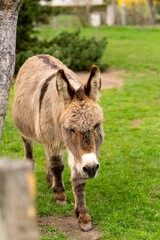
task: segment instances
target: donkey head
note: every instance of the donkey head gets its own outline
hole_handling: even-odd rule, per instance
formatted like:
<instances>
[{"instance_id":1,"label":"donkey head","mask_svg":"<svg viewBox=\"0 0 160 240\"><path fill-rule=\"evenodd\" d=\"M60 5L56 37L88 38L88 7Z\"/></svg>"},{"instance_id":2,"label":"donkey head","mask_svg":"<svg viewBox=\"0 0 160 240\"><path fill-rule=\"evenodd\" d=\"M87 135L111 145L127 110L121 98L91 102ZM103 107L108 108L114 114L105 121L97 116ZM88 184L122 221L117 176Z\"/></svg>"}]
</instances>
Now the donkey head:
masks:
<instances>
[{"instance_id":1,"label":"donkey head","mask_svg":"<svg viewBox=\"0 0 160 240\"><path fill-rule=\"evenodd\" d=\"M103 137L102 124L103 118L103 114L101 109L97 102L101 85L100 72L97 66L93 65L91 68L90 75L88 81L76 91L71 85L68 80L63 70L59 70L57 74L57 80L56 84L58 93L65 105L63 113L60 120L61 122L64 139L67 146L69 150L69 164L72 169L85 178L94 178L99 167L98 158L98 153Z\"/></svg>"}]
</instances>

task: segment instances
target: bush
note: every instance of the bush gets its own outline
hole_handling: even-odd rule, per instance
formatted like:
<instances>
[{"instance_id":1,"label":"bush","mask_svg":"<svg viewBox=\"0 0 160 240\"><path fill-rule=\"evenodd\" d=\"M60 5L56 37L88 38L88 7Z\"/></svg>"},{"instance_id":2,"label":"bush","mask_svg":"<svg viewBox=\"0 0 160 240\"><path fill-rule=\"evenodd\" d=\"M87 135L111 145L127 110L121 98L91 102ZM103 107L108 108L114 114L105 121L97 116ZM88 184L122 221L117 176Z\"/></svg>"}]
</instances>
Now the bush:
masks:
<instances>
[{"instance_id":1,"label":"bush","mask_svg":"<svg viewBox=\"0 0 160 240\"><path fill-rule=\"evenodd\" d=\"M105 66L100 63L100 59L102 56L107 43L106 38L102 38L102 39L98 41L93 37L88 39L80 37L80 32L79 30L71 33L69 33L65 31L61 33L50 41L39 41L35 38L34 47L28 47L28 49L17 54L16 59L16 73L17 73L20 67L24 62L27 58L37 54L50 54L59 59L70 68L75 71L79 71L86 70L88 71L93 63L98 65L103 71L106 66Z\"/></svg>"},{"instance_id":2,"label":"bush","mask_svg":"<svg viewBox=\"0 0 160 240\"><path fill-rule=\"evenodd\" d=\"M16 49L16 53L27 50L28 46L31 45L33 46L33 39L31 38L31 34L32 34L34 30L34 26L37 18L38 18L40 9L39 0L30 0L24 1L25 0L21 1L21 6L18 19L17 28L17 32Z\"/></svg>"},{"instance_id":3,"label":"bush","mask_svg":"<svg viewBox=\"0 0 160 240\"><path fill-rule=\"evenodd\" d=\"M50 16L59 14L59 9L54 10L54 8L50 6L41 6L40 4L40 0L22 0L20 5L20 9L19 14L17 25L17 32L16 49L16 53L20 53L20 52L28 50L28 49L33 47L35 43L33 42L38 41L38 39L31 37L34 32L34 27L41 23L45 23L45 24L49 22ZM49 1L51 0L46 0Z\"/></svg>"}]
</instances>

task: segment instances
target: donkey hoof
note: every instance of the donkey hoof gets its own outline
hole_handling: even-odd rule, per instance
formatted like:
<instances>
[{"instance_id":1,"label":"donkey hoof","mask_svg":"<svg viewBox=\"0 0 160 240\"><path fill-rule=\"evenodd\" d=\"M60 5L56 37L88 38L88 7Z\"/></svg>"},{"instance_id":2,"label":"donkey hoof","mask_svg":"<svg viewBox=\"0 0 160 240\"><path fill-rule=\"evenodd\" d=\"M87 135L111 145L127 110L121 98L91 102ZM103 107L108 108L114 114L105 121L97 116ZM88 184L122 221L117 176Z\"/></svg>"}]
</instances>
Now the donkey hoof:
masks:
<instances>
[{"instance_id":1,"label":"donkey hoof","mask_svg":"<svg viewBox=\"0 0 160 240\"><path fill-rule=\"evenodd\" d=\"M78 222L79 226L82 231L86 231L86 232L91 230L92 229L91 218L89 214L80 214L78 218Z\"/></svg>"},{"instance_id":2,"label":"donkey hoof","mask_svg":"<svg viewBox=\"0 0 160 240\"><path fill-rule=\"evenodd\" d=\"M65 201L60 200L56 200L56 204L62 206L64 206L68 203L64 200Z\"/></svg>"},{"instance_id":3,"label":"donkey hoof","mask_svg":"<svg viewBox=\"0 0 160 240\"><path fill-rule=\"evenodd\" d=\"M92 226L91 222L87 222L89 223L84 224L86 223L79 223L79 226L81 230L87 232L91 230L92 230Z\"/></svg>"},{"instance_id":4,"label":"donkey hoof","mask_svg":"<svg viewBox=\"0 0 160 240\"><path fill-rule=\"evenodd\" d=\"M67 204L66 200L66 196L65 193L61 192L62 193L57 193L55 194L56 204L61 205L62 206Z\"/></svg>"}]
</instances>

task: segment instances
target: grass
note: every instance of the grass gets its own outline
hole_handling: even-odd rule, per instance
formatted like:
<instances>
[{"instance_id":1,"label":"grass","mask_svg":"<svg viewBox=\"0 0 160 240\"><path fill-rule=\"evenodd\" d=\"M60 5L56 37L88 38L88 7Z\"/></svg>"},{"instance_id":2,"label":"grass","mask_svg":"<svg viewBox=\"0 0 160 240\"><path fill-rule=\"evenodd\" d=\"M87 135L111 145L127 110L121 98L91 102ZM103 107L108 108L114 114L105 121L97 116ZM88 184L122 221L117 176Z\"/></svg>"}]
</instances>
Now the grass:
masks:
<instances>
[{"instance_id":1,"label":"grass","mask_svg":"<svg viewBox=\"0 0 160 240\"><path fill-rule=\"evenodd\" d=\"M57 233L57 229L54 227L48 225L44 227L43 230L42 235L43 233L43 238L40 240L52 240L53 238L54 235L54 240L65 240L68 238L64 235L66 234L61 233Z\"/></svg>"},{"instance_id":2,"label":"grass","mask_svg":"<svg viewBox=\"0 0 160 240\"><path fill-rule=\"evenodd\" d=\"M130 70L134 72L155 71L159 70L159 58L157 58L157 52L160 52L159 35L159 28L124 27L115 27L111 28L104 26L97 28L81 28L81 35L84 37L90 37L94 36L97 40L103 37L106 37L108 41L108 45L103 55L102 62L107 63L111 66L115 66L116 68L121 69ZM66 30L66 28L53 29L53 26L45 26L40 29L38 29L36 35L41 39L50 39L58 34L62 31ZM68 28L67 31L73 31L73 28Z\"/></svg>"},{"instance_id":3,"label":"grass","mask_svg":"<svg viewBox=\"0 0 160 240\"><path fill-rule=\"evenodd\" d=\"M103 109L105 118L104 126L105 138L99 157L101 165L99 176L95 179L87 182L86 191L87 205L94 223L98 225L102 233L102 239L113 240L158 240L160 235L160 139L160 112L159 108L160 102L160 75L159 60L160 44L159 46L160 33L159 29L149 28L142 28L128 27L124 28L116 27L112 28L103 27L99 28L88 28L82 29L81 34L87 37L94 36L98 37L107 36L109 43L102 60L119 69L124 69L128 72L125 75L125 86L121 89L102 90L100 103ZM74 199L71 189L70 178L70 172L65 161L66 166L64 175L68 204L62 207L58 207L54 202L52 192L48 187L45 180L45 158L43 149L41 145L35 143L35 150L37 185L37 190L38 194L36 203L37 207L38 215L57 215L62 214L73 215ZM23 150L20 137L12 122L11 118L10 107L13 100L13 85L10 94L10 101L9 108L5 122L0 150L0 156L5 156L15 158L22 158L23 154ZM43 239L47 240L52 239L54 234L55 239L66 239L64 235L57 235L56 230L48 225L45 230ZM48 38L59 32L48 27L40 29L38 35ZM133 124L136 119L138 124Z\"/></svg>"}]
</instances>

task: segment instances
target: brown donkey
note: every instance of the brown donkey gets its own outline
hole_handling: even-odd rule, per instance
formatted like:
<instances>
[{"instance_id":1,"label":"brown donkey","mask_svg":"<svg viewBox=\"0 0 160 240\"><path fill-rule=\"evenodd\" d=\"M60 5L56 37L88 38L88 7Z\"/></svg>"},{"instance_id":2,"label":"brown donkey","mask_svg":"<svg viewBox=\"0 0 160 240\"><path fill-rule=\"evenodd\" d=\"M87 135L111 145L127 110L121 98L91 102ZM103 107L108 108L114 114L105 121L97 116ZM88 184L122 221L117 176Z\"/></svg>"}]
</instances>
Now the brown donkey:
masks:
<instances>
[{"instance_id":1,"label":"brown donkey","mask_svg":"<svg viewBox=\"0 0 160 240\"><path fill-rule=\"evenodd\" d=\"M55 194L56 203L61 205L66 204L66 199L65 190L62 177L62 173L64 168L63 157L63 152L66 147L68 149L69 163L71 170L71 179L73 191L75 199L75 210L80 228L86 232L92 229L91 220L86 208L85 193L85 184L87 179L94 178L99 167L97 158L99 149L103 139L102 123L103 119L103 114L101 109L97 102L101 85L100 72L98 67L94 65L91 68L89 79L84 85L76 74L69 69L59 60L49 55L38 55L28 59L23 65L19 71L15 85L15 96L12 108L13 119L17 127L21 133L24 145L25 155L25 159L29 159L34 164L32 148L32 141L37 141L43 144L45 149L47 161L46 168L47 178Z\"/></svg>"}]
</instances>

